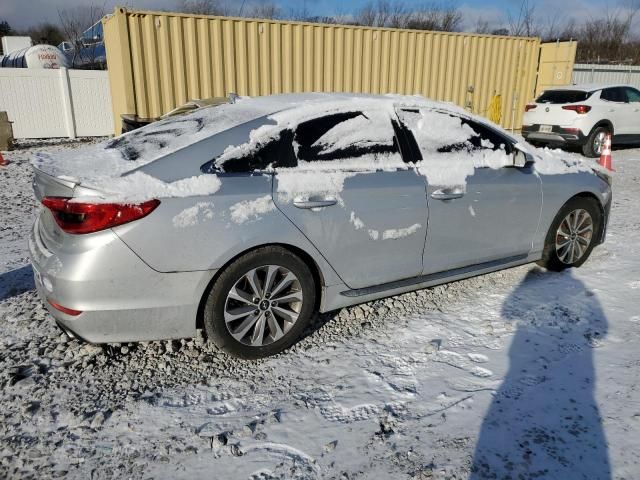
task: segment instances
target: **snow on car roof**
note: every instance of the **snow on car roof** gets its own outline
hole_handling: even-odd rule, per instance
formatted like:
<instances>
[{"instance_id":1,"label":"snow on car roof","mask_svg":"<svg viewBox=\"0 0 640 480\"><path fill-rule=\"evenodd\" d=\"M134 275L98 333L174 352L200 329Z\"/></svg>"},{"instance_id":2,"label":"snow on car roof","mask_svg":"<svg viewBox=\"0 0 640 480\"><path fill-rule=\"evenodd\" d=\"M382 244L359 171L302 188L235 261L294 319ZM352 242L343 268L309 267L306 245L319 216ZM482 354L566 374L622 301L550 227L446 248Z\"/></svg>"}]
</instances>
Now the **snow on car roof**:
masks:
<instances>
[{"instance_id":1,"label":"snow on car roof","mask_svg":"<svg viewBox=\"0 0 640 480\"><path fill-rule=\"evenodd\" d=\"M429 111L466 117L489 125L517 143L508 133L484 118L478 117L453 104L431 101L421 96L401 95L378 95L331 93L277 94L265 97L241 98L235 103L202 108L187 114L164 119L144 127L97 144L58 155L38 154L32 161L34 167L51 175L78 183L104 193L106 198L116 198L120 201L167 196L211 195L220 187L220 181L204 178L200 171L188 172L185 177L166 183L141 168L157 160L228 130L257 120L260 126L248 132L248 143L228 145L217 161L221 162L246 150L250 151L259 145L259 140L273 135L283 128L295 129L301 122L337 111L361 111L388 110L391 114L395 108L420 109L422 118ZM421 118L425 128L442 140L445 136L449 127L439 121ZM462 183L466 176L473 173L474 161L470 158L465 160L463 169L453 169L449 160L441 168L452 174L459 170ZM439 176L433 177L435 166L425 165L424 171L438 181L445 181ZM507 160L501 158L489 163L501 164ZM313 181L317 181L317 175L312 175Z\"/></svg>"},{"instance_id":2,"label":"snow on car roof","mask_svg":"<svg viewBox=\"0 0 640 480\"><path fill-rule=\"evenodd\" d=\"M419 96L377 95L333 93L300 93L275 95L262 97L240 97L236 103L202 108L188 114L167 118L100 143L54 156L45 153L37 155L33 162L34 166L52 175L80 179L90 176L118 176L148 164L160 158L221 132L259 118L283 112L285 117L305 117L305 112L315 115L338 108L359 108L405 106L443 108L463 114L467 113L455 105L431 101Z\"/></svg>"}]
</instances>

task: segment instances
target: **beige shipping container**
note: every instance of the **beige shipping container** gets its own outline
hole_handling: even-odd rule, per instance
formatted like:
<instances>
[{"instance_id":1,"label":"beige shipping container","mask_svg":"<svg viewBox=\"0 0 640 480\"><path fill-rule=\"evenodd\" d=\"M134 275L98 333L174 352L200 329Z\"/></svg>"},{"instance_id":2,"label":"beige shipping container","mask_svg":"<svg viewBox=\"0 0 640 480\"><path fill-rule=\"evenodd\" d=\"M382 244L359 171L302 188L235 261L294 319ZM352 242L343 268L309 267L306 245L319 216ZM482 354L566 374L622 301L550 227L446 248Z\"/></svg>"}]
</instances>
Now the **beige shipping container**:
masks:
<instances>
[{"instance_id":1,"label":"beige shipping container","mask_svg":"<svg viewBox=\"0 0 640 480\"><path fill-rule=\"evenodd\" d=\"M231 92L252 96L291 92L349 92L419 94L434 99L456 103L473 113L493 118L507 129L519 129L524 106L534 95L540 42L538 38L530 38L334 25L126 10L119 8L103 20L114 113L115 132L121 132L120 114L127 113L143 118L155 118L190 100L227 95Z\"/></svg>"},{"instance_id":2,"label":"beige shipping container","mask_svg":"<svg viewBox=\"0 0 640 480\"><path fill-rule=\"evenodd\" d=\"M543 43L540 48L540 53L538 71L539 69L535 95L536 97L546 89L551 87L567 85L571 83L577 47L577 41L569 41L561 42Z\"/></svg>"}]
</instances>

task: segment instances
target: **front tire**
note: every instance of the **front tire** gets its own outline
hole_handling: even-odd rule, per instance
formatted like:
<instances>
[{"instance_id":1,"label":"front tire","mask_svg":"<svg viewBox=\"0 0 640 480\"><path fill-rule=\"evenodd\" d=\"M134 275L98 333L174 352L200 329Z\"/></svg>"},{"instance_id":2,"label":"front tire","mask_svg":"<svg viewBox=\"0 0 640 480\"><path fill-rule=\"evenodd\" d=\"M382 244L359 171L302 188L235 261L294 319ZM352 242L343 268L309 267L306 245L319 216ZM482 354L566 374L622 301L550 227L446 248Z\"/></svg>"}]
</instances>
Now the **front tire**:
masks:
<instances>
[{"instance_id":1,"label":"front tire","mask_svg":"<svg viewBox=\"0 0 640 480\"><path fill-rule=\"evenodd\" d=\"M598 157L601 155L606 137L606 135L610 133L606 127L601 126L593 129L587 139L586 143L582 147L582 153L586 156L592 158Z\"/></svg>"},{"instance_id":2,"label":"front tire","mask_svg":"<svg viewBox=\"0 0 640 480\"><path fill-rule=\"evenodd\" d=\"M537 263L551 271L560 271L572 267L579 267L587 260L596 244L601 227L602 217L597 201L591 198L581 197L574 197L564 205L556 216L547 234L542 259Z\"/></svg>"},{"instance_id":3,"label":"front tire","mask_svg":"<svg viewBox=\"0 0 640 480\"><path fill-rule=\"evenodd\" d=\"M246 359L256 359L276 354L291 346L301 335L310 322L315 305L316 287L312 273L304 261L290 251L278 246L270 246L257 249L239 258L226 268L216 281L206 301L204 312L204 325L208 338L221 349L234 356Z\"/></svg>"}]
</instances>

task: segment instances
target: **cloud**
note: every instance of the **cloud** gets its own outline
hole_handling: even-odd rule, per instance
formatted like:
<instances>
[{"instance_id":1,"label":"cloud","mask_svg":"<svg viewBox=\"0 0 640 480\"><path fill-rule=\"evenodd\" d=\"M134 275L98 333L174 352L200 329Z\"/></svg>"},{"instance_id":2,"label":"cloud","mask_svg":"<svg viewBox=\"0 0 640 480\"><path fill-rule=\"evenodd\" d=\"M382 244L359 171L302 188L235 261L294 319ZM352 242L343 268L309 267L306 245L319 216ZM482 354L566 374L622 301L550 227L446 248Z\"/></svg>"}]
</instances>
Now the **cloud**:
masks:
<instances>
[{"instance_id":1,"label":"cloud","mask_svg":"<svg viewBox=\"0 0 640 480\"><path fill-rule=\"evenodd\" d=\"M505 10L497 7L478 7L467 4L464 4L458 7L463 16L463 21L461 26L461 30L466 31L474 31L480 22L486 22L491 30L499 29L508 26L507 18L507 14Z\"/></svg>"}]
</instances>

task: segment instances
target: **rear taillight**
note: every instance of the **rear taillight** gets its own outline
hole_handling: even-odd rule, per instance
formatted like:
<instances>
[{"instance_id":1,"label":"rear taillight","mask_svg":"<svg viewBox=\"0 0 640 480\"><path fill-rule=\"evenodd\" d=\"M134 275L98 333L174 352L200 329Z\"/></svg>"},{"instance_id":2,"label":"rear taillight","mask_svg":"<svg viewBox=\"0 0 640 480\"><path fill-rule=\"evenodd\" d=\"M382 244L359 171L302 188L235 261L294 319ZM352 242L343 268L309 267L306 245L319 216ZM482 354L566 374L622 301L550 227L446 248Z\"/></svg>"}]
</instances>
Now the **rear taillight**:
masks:
<instances>
[{"instance_id":1,"label":"rear taillight","mask_svg":"<svg viewBox=\"0 0 640 480\"><path fill-rule=\"evenodd\" d=\"M525 107L525 112L527 112L536 108L537 108L537 105L535 104L527 104Z\"/></svg>"},{"instance_id":2,"label":"rear taillight","mask_svg":"<svg viewBox=\"0 0 640 480\"><path fill-rule=\"evenodd\" d=\"M64 232L75 234L83 234L95 232L127 223L144 217L150 213L159 205L160 201L156 199L137 204L99 203L73 202L71 198L59 197L46 197L42 199L42 204L52 212L56 222Z\"/></svg>"},{"instance_id":3,"label":"rear taillight","mask_svg":"<svg viewBox=\"0 0 640 480\"><path fill-rule=\"evenodd\" d=\"M588 113L591 109L591 106L585 105L566 105L561 107L563 108L561 109L574 111L580 114L584 114Z\"/></svg>"}]
</instances>

